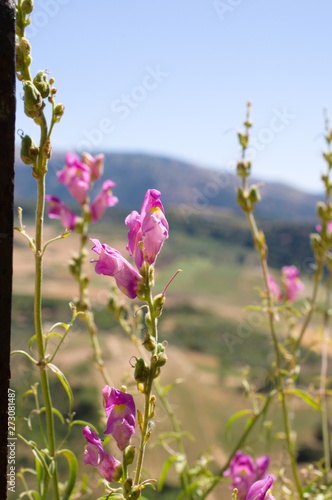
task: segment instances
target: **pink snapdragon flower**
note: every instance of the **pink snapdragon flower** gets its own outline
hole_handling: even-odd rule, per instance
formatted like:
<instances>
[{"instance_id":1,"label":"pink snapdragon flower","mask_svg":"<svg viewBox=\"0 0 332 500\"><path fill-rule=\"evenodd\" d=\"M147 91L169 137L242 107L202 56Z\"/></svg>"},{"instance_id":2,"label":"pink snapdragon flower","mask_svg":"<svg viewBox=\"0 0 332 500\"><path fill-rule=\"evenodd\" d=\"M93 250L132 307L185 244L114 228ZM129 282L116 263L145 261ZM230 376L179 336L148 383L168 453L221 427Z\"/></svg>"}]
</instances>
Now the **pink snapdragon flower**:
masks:
<instances>
[{"instance_id":1,"label":"pink snapdragon flower","mask_svg":"<svg viewBox=\"0 0 332 500\"><path fill-rule=\"evenodd\" d=\"M230 478L232 482L230 489L238 488L238 500L246 500L250 488L255 482L264 478L266 474L269 465L270 459L268 456L262 456L257 458L255 463L250 455L237 451L230 463L228 468L223 475ZM251 497L252 500L255 497Z\"/></svg>"},{"instance_id":2,"label":"pink snapdragon flower","mask_svg":"<svg viewBox=\"0 0 332 500\"><path fill-rule=\"evenodd\" d=\"M104 434L112 434L120 450L122 451L129 445L131 437L135 431L135 418L136 410L134 401L131 395L106 385L103 389L103 395L105 408L107 416L107 424Z\"/></svg>"},{"instance_id":3,"label":"pink snapdragon flower","mask_svg":"<svg viewBox=\"0 0 332 500\"><path fill-rule=\"evenodd\" d=\"M115 249L105 244L101 244L99 240L95 239L90 239L94 244L92 250L99 255L99 260L93 260L90 262L96 262L95 270L97 274L101 274L114 277L118 287L127 296L132 299L136 297L139 288L143 281L142 277L134 267Z\"/></svg>"},{"instance_id":4,"label":"pink snapdragon flower","mask_svg":"<svg viewBox=\"0 0 332 500\"><path fill-rule=\"evenodd\" d=\"M88 166L90 170L91 175L91 179L93 182L97 180L101 177L103 173L104 161L104 154L99 154L94 157L90 154L86 152L82 154L82 162Z\"/></svg>"},{"instance_id":5,"label":"pink snapdragon flower","mask_svg":"<svg viewBox=\"0 0 332 500\"><path fill-rule=\"evenodd\" d=\"M130 213L124 221L129 228L127 249L133 257L138 270L142 272L144 263L154 264L163 244L164 240L168 237L168 223L165 216L163 206L160 200L160 192L156 190L152 189L147 191L145 196L140 214L135 211ZM95 269L98 274L102 274L114 277L119 288L124 293L130 298L135 298L138 294L140 289L144 283L143 276L115 249L106 244L102 244L96 239L91 239L95 246L91 249L99 255L99 259L90 261L96 263Z\"/></svg>"},{"instance_id":6,"label":"pink snapdragon flower","mask_svg":"<svg viewBox=\"0 0 332 500\"><path fill-rule=\"evenodd\" d=\"M164 212L164 208L160 199L160 191L153 189L149 189L146 194L143 202L140 215L137 211L132 211L125 220L125 224L129 227L127 249L134 258L137 268L142 269L144 262L154 264L163 244L164 240L168 238L168 234L169 227Z\"/></svg>"},{"instance_id":7,"label":"pink snapdragon flower","mask_svg":"<svg viewBox=\"0 0 332 500\"><path fill-rule=\"evenodd\" d=\"M85 447L84 452L84 463L97 467L98 470L105 479L110 482L121 478L122 472L122 467L121 463L106 451L104 450L101 439L97 435L89 426L85 426L83 430L83 434L88 443Z\"/></svg>"},{"instance_id":8,"label":"pink snapdragon flower","mask_svg":"<svg viewBox=\"0 0 332 500\"><path fill-rule=\"evenodd\" d=\"M66 186L73 197L82 205L86 202L87 195L90 188L91 180L91 173L90 168L79 159L78 156L72 153L68 153L65 158L65 165L63 169L57 172L57 176L58 180Z\"/></svg>"},{"instance_id":9,"label":"pink snapdragon flower","mask_svg":"<svg viewBox=\"0 0 332 500\"><path fill-rule=\"evenodd\" d=\"M82 219L78 216L69 209L64 202L62 202L59 198L54 196L46 195L45 200L49 202L48 215L51 219L60 219L62 224L65 229L73 230L78 222Z\"/></svg>"},{"instance_id":10,"label":"pink snapdragon flower","mask_svg":"<svg viewBox=\"0 0 332 500\"><path fill-rule=\"evenodd\" d=\"M328 234L331 235L332 233L332 221L331 221L327 223L326 228ZM322 230L322 226L321 224L317 224L315 227L315 228L317 232L321 232Z\"/></svg>"},{"instance_id":11,"label":"pink snapdragon flower","mask_svg":"<svg viewBox=\"0 0 332 500\"><path fill-rule=\"evenodd\" d=\"M298 268L295 266L282 266L281 273L282 287L279 286L271 275L268 276L268 284L270 292L274 299L280 302L284 300L286 301L293 302L297 299L298 296L304 288L304 283L300 279L300 274Z\"/></svg>"},{"instance_id":12,"label":"pink snapdragon flower","mask_svg":"<svg viewBox=\"0 0 332 500\"><path fill-rule=\"evenodd\" d=\"M271 493L270 489L274 481L273 476L269 475L262 479L255 482L250 488L246 497L246 500L276 500L274 496Z\"/></svg>"},{"instance_id":13,"label":"pink snapdragon flower","mask_svg":"<svg viewBox=\"0 0 332 500\"><path fill-rule=\"evenodd\" d=\"M112 207L118 203L118 198L112 194L112 189L115 185L114 181L109 180L105 180L103 184L102 189L91 204L90 206L91 216L92 222L96 222L102 217L107 207Z\"/></svg>"}]
</instances>

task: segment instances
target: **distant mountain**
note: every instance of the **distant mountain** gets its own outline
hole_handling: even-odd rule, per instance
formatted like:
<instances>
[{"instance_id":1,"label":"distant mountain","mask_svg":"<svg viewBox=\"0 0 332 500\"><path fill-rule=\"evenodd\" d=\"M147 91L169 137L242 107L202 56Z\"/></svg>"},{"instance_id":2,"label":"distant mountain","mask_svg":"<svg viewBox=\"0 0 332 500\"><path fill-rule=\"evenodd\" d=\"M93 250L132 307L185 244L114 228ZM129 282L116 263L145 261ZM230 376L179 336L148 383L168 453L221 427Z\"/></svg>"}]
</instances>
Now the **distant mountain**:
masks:
<instances>
[{"instance_id":1,"label":"distant mountain","mask_svg":"<svg viewBox=\"0 0 332 500\"><path fill-rule=\"evenodd\" d=\"M144 154L128 153L105 153L105 169L103 178L110 178L117 183L114 193L119 199L119 207L129 209L139 209L146 190L150 188L155 188L161 190L163 203L167 206L174 206L186 219L191 213L203 215L205 210L220 208L228 209L235 213L240 213L236 200L236 187L239 183L236 176L223 169L217 170L203 168L171 158ZM315 205L320 198L280 183L266 183L261 186L262 202L257 205L256 215L262 219L311 221L315 220ZM16 170L16 189L15 194L17 200L29 200L35 196L36 188L35 181L31 175L31 168L17 161ZM55 195L67 202L73 202L64 185L57 183L56 172L62 168L64 161L64 154L54 153L49 163L49 172L47 176L47 193ZM95 187L96 192L100 187L101 180Z\"/></svg>"}]
</instances>

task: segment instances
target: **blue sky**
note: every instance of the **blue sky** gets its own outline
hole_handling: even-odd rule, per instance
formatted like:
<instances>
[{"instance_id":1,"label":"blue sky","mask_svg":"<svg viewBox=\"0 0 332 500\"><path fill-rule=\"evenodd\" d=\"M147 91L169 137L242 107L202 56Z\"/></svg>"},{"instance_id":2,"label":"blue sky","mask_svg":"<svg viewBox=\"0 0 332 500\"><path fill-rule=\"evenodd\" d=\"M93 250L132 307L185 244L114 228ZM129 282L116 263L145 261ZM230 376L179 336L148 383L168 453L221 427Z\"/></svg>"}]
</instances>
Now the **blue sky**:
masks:
<instances>
[{"instance_id":1,"label":"blue sky","mask_svg":"<svg viewBox=\"0 0 332 500\"><path fill-rule=\"evenodd\" d=\"M55 79L58 90L57 99L65 105L65 115L53 134L53 147L64 149L124 151L153 153L189 161L202 166L232 170L232 165L239 153L236 132L243 121L247 99L252 100L253 136L252 158L254 175L264 179L280 180L313 192L321 191L320 174L326 169L320 153L325 146L323 138L323 107L329 107L332 115L332 73L330 39L330 21L332 17L332 3L326 0L219 0L35 0L35 13L27 34L32 46L32 73L48 68ZM39 130L25 118L18 100L17 126L37 139Z\"/></svg>"}]
</instances>

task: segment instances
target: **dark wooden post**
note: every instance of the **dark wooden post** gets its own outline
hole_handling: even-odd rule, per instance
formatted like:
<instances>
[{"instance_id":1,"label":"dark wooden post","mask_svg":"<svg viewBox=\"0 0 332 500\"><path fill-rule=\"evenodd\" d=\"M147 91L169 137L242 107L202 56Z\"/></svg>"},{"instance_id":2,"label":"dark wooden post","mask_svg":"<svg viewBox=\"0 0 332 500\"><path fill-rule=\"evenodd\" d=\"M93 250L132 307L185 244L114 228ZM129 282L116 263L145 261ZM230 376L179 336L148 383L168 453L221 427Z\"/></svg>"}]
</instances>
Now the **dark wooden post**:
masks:
<instances>
[{"instance_id":1,"label":"dark wooden post","mask_svg":"<svg viewBox=\"0 0 332 500\"><path fill-rule=\"evenodd\" d=\"M7 499L7 457L8 403L8 392L10 376L10 350L11 316L12 276L13 226L14 163L15 113L16 109L15 88L15 2L11 0L0 0L0 437L0 499Z\"/></svg>"}]
</instances>

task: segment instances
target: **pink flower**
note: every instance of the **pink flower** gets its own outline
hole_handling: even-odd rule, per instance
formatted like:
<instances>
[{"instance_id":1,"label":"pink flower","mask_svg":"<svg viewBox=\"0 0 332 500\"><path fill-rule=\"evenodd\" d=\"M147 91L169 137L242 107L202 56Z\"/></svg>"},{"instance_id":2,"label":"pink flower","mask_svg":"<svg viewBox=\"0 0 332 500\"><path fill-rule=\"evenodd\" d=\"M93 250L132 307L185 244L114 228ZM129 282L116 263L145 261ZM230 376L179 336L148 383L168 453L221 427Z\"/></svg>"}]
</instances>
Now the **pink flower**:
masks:
<instances>
[{"instance_id":1,"label":"pink flower","mask_svg":"<svg viewBox=\"0 0 332 500\"><path fill-rule=\"evenodd\" d=\"M86 152L82 154L82 162L88 166L90 170L91 174L91 179L93 182L99 179L103 173L104 159L104 154L99 154L94 157L90 154Z\"/></svg>"},{"instance_id":2,"label":"pink flower","mask_svg":"<svg viewBox=\"0 0 332 500\"><path fill-rule=\"evenodd\" d=\"M94 244L92 250L99 255L99 260L93 260L90 262L96 262L95 270L97 274L101 274L114 277L118 287L124 294L133 299L137 296L137 291L142 282L142 277L134 267L115 249L105 244L101 244L99 240L95 239L90 239Z\"/></svg>"},{"instance_id":3,"label":"pink flower","mask_svg":"<svg viewBox=\"0 0 332 500\"><path fill-rule=\"evenodd\" d=\"M246 497L246 500L275 500L275 497L271 495L270 489L274 481L273 476L269 475L262 479L255 482L250 488Z\"/></svg>"},{"instance_id":4,"label":"pink flower","mask_svg":"<svg viewBox=\"0 0 332 500\"><path fill-rule=\"evenodd\" d=\"M114 182L110 180L106 180L103 184L102 189L91 204L90 206L92 222L95 222L100 219L103 215L107 207L112 207L118 203L118 198L112 195L111 188L115 186Z\"/></svg>"},{"instance_id":5,"label":"pink flower","mask_svg":"<svg viewBox=\"0 0 332 500\"><path fill-rule=\"evenodd\" d=\"M88 425L83 430L83 434L88 443L85 447L84 452L84 463L97 467L98 470L105 479L110 482L121 478L122 472L122 466L120 462L104 450L101 439L97 435Z\"/></svg>"},{"instance_id":6,"label":"pink flower","mask_svg":"<svg viewBox=\"0 0 332 500\"><path fill-rule=\"evenodd\" d=\"M107 424L104 434L111 434L117 443L118 447L122 451L129 445L131 437L135 431L135 418L136 410L134 401L131 395L106 385L103 390L103 395L106 413L107 415Z\"/></svg>"},{"instance_id":7,"label":"pink flower","mask_svg":"<svg viewBox=\"0 0 332 500\"><path fill-rule=\"evenodd\" d=\"M82 205L86 202L87 195L90 188L91 178L91 173L89 167L79 160L79 159L76 155L72 153L68 153L66 156L66 163L63 169L57 173L58 180L66 186L73 197Z\"/></svg>"},{"instance_id":8,"label":"pink flower","mask_svg":"<svg viewBox=\"0 0 332 500\"><path fill-rule=\"evenodd\" d=\"M49 202L48 215L51 219L60 219L62 224L65 229L74 230L75 226L81 219L75 214L58 198L54 196L46 195L45 199Z\"/></svg>"},{"instance_id":9,"label":"pink flower","mask_svg":"<svg viewBox=\"0 0 332 500\"><path fill-rule=\"evenodd\" d=\"M144 263L154 264L163 244L164 240L168 238L168 231L169 227L164 212L164 208L160 200L160 192L154 189L149 189L146 194L142 206L140 215L137 211L132 211L125 220L125 224L129 227L127 249L134 258L137 268L141 269Z\"/></svg>"},{"instance_id":10,"label":"pink flower","mask_svg":"<svg viewBox=\"0 0 332 500\"><path fill-rule=\"evenodd\" d=\"M271 275L268 275L268 284L269 290L272 296L275 300L280 301L282 300L282 294L281 290L279 286Z\"/></svg>"},{"instance_id":11,"label":"pink flower","mask_svg":"<svg viewBox=\"0 0 332 500\"><path fill-rule=\"evenodd\" d=\"M247 498L247 494L251 486L257 481L264 478L268 468L270 460L268 456L260 456L255 463L251 456L241 452L242 451L237 451L231 461L228 469L224 472L224 476L228 477L232 480L231 489L238 488L238 500L244 500Z\"/></svg>"},{"instance_id":12,"label":"pink flower","mask_svg":"<svg viewBox=\"0 0 332 500\"><path fill-rule=\"evenodd\" d=\"M281 268L282 280L282 287L281 289L272 276L268 275L268 285L270 292L274 299L281 302L282 300L293 302L296 300L299 294L304 288L304 283L300 280L299 275L300 274L298 268L295 266L285 266Z\"/></svg>"},{"instance_id":13,"label":"pink flower","mask_svg":"<svg viewBox=\"0 0 332 500\"><path fill-rule=\"evenodd\" d=\"M285 288L285 296L288 301L294 302L299 294L304 288L304 283L300 280L299 275L299 271L296 266L285 266L281 268L283 281Z\"/></svg>"}]
</instances>

